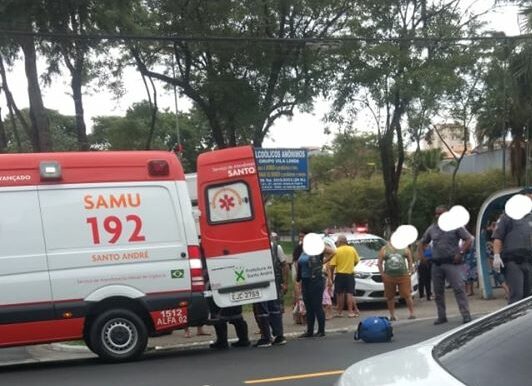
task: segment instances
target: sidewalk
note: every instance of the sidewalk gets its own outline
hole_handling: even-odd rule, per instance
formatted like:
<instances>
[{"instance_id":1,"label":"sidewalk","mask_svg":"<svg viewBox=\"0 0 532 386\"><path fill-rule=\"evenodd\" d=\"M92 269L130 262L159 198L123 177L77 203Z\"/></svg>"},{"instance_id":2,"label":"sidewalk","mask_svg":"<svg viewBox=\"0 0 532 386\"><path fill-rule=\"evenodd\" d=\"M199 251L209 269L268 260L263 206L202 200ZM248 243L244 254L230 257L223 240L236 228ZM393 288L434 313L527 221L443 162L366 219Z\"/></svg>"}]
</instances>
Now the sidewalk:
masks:
<instances>
[{"instance_id":1,"label":"sidewalk","mask_svg":"<svg viewBox=\"0 0 532 386\"><path fill-rule=\"evenodd\" d=\"M183 330L175 331L169 335L149 339L148 350L166 351L198 347L205 347L215 339L214 329L210 326L205 326L205 331L210 332L211 336L196 336L196 328L191 328L192 338L185 338ZM28 351L36 360L40 361L70 359L95 356L83 345L74 345L66 343L55 343L44 345L32 346L28 347ZM369 316L387 316L388 312L385 303L363 304L359 306L361 313L359 318L350 318L346 316L339 318L335 318L326 321L326 330L328 334L343 332L355 331L359 321ZM504 298L502 289L494 289L494 299L486 300L482 299L478 293L469 298L471 314L475 318L504 307L507 303ZM434 300L428 301L417 298L414 301L417 320L435 319L436 311ZM305 326L295 324L292 317L291 310L287 306L283 319L285 337L293 339L305 331ZM452 319L460 317L452 289L446 289L447 316ZM254 343L259 337L257 327L252 313L248 312L243 315L248 323L250 340ZM405 305L398 304L396 312L399 320L393 324L399 324L415 322L415 320L407 320L408 312ZM236 340L234 329L230 324L229 329L229 340Z\"/></svg>"},{"instance_id":2,"label":"sidewalk","mask_svg":"<svg viewBox=\"0 0 532 386\"><path fill-rule=\"evenodd\" d=\"M326 321L326 331L330 333L337 332L355 331L360 320L370 316L388 316L387 306L383 303L359 305L360 317L354 318L348 318L345 311L343 318L334 318ZM193 346L202 346L215 339L214 331L212 327L206 325L205 330L211 332L212 336L195 336L196 329L191 327L192 338L184 338L184 331L175 331L170 335L150 339L149 346L159 349ZM482 299L478 293L468 298L470 305L470 310L473 317L483 315L504 307L507 303L502 289L494 289L494 299L486 300ZM414 300L416 319L436 319L436 307L434 300L428 301L417 298ZM294 324L291 311L287 306L283 319L284 330L286 338L294 338L306 331L306 326ZM460 316L452 290L446 289L446 296L447 316L451 318ZM248 324L250 340L254 341L259 338L257 326L252 313L245 313L244 316ZM399 320L393 323L408 323L413 321L407 320L408 311L405 305L398 303L396 313ZM229 339L236 339L233 328L230 324L229 329Z\"/></svg>"}]
</instances>

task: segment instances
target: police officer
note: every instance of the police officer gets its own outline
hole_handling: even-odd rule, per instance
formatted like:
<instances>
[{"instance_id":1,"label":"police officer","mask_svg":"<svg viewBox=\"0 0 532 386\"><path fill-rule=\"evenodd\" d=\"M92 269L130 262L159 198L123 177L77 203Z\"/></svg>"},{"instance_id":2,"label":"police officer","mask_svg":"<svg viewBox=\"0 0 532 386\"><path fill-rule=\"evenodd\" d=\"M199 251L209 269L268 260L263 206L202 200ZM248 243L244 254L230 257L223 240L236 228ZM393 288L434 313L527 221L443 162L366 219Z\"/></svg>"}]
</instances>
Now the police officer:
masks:
<instances>
[{"instance_id":1,"label":"police officer","mask_svg":"<svg viewBox=\"0 0 532 386\"><path fill-rule=\"evenodd\" d=\"M530 282L529 275L532 268L532 213L529 213L520 220L511 219L505 212L498 221L494 234L493 250L494 254L493 269L498 272L501 267L506 267L505 279L510 291L508 299L508 305L526 297L530 294ZM525 194L532 199L532 188L526 188L519 193Z\"/></svg>"},{"instance_id":2,"label":"police officer","mask_svg":"<svg viewBox=\"0 0 532 386\"><path fill-rule=\"evenodd\" d=\"M447 322L445 300L445 281L447 280L453 289L458 306L463 319L463 323L467 323L471 321L471 317L467 297L465 291L465 284L462 275L461 266L464 254L471 246L473 239L472 235L463 227L450 231L444 231L439 227L437 222L440 215L447 211L446 206L438 206L435 210L435 220L433 224L428 227L424 234L418 247L418 257L420 261L424 261L423 251L432 240L432 275L433 287L437 309L438 317L434 324L437 325ZM460 248L459 244L460 240L465 241Z\"/></svg>"}]
</instances>

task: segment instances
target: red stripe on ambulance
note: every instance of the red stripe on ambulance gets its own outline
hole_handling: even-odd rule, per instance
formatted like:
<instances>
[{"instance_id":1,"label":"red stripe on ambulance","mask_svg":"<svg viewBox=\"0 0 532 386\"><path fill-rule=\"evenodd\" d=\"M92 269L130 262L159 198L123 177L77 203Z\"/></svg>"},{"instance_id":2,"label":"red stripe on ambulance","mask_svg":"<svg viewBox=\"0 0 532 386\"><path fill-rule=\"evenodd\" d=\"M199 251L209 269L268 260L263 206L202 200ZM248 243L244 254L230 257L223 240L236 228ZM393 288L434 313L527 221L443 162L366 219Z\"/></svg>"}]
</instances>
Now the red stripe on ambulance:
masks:
<instances>
[{"instance_id":1,"label":"red stripe on ambulance","mask_svg":"<svg viewBox=\"0 0 532 386\"><path fill-rule=\"evenodd\" d=\"M82 338L84 318L74 318L76 319L54 320L33 322L10 324L0 324L0 335L2 338L0 341L0 347L6 347L18 345L22 345L37 344L47 342L74 340Z\"/></svg>"}]
</instances>

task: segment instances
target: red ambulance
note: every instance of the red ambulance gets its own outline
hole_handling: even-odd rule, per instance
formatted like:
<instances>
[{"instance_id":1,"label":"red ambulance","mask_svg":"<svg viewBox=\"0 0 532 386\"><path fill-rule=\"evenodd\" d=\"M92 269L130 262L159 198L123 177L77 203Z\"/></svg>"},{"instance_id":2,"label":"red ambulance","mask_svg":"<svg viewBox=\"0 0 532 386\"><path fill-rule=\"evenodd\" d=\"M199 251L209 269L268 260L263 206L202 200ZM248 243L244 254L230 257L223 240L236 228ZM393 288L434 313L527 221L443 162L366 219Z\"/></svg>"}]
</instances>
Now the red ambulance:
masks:
<instances>
[{"instance_id":1,"label":"red ambulance","mask_svg":"<svg viewBox=\"0 0 532 386\"><path fill-rule=\"evenodd\" d=\"M203 324L208 316L205 287L199 240L183 169L174 154L160 151L132 151L128 152L92 152L13 154L0 154L0 315L0 347L83 339L88 347L106 361L122 361L138 358L144 351L149 337L166 331ZM273 299L277 296L265 216L252 147L241 147L202 154L198 160L198 199L203 247L214 300L221 307Z\"/></svg>"}]
</instances>

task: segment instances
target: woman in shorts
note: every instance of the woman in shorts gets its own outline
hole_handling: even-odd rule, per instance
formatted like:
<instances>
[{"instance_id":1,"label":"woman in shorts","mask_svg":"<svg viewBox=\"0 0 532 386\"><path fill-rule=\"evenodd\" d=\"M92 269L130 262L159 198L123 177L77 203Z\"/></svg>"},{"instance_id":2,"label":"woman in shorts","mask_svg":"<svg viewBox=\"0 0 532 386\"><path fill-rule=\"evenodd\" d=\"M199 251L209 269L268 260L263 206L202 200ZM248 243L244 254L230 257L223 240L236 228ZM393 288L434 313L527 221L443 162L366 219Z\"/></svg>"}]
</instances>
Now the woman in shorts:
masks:
<instances>
[{"instance_id":1,"label":"woman in shorts","mask_svg":"<svg viewBox=\"0 0 532 386\"><path fill-rule=\"evenodd\" d=\"M378 268L382 276L384 287L384 292L386 299L391 321L396 321L395 308L395 299L397 291L405 301L409 312L409 319L415 319L412 296L411 295L411 273L413 273L414 268L411 251L407 248L403 249L396 249L388 242L385 246L380 249L378 260Z\"/></svg>"}]
</instances>

